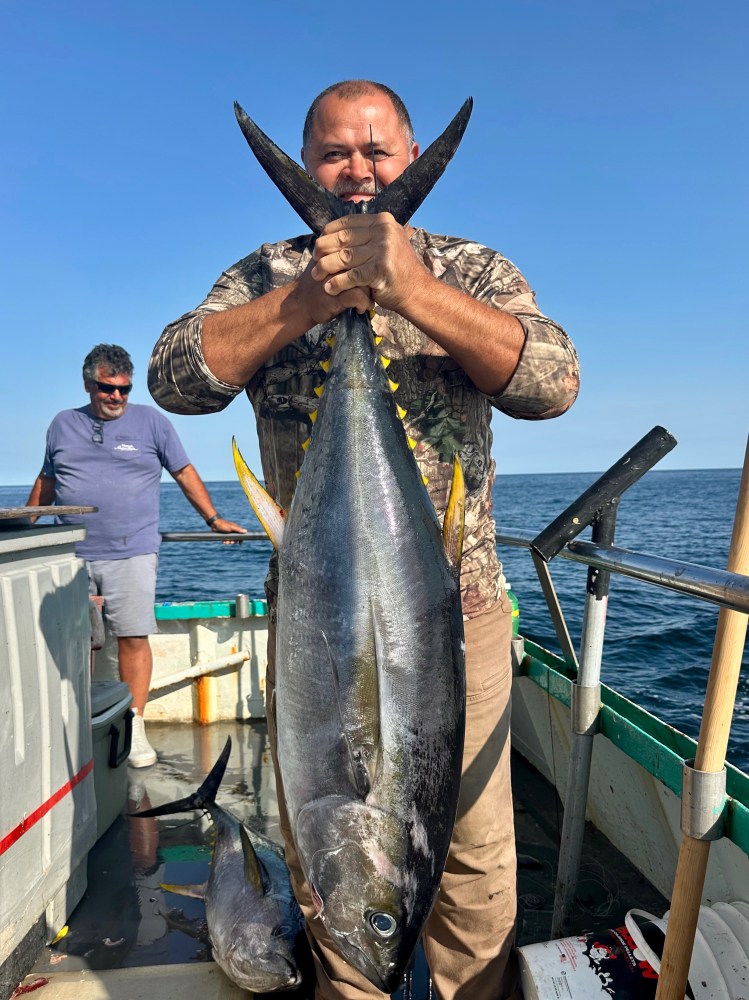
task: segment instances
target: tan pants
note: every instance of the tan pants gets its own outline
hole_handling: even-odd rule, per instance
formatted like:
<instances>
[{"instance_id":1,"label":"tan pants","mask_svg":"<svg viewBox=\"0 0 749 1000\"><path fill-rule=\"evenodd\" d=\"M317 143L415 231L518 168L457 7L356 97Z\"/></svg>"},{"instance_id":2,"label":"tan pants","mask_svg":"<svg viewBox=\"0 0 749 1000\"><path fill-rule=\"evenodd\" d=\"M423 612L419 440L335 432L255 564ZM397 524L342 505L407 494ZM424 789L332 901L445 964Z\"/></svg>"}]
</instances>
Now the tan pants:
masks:
<instances>
[{"instance_id":1,"label":"tan pants","mask_svg":"<svg viewBox=\"0 0 749 1000\"><path fill-rule=\"evenodd\" d=\"M518 987L513 949L516 913L516 866L510 773L511 607L505 595L491 610L465 623L467 698L463 773L457 816L447 863L436 902L421 938L439 1000L504 1000ZM339 956L316 913L291 837L276 754L276 738L271 702L275 689L275 607L269 602L269 631L266 697L269 736L278 790L279 817L293 888L305 916L315 958L317 981L316 1000L360 1000L385 996Z\"/></svg>"}]
</instances>

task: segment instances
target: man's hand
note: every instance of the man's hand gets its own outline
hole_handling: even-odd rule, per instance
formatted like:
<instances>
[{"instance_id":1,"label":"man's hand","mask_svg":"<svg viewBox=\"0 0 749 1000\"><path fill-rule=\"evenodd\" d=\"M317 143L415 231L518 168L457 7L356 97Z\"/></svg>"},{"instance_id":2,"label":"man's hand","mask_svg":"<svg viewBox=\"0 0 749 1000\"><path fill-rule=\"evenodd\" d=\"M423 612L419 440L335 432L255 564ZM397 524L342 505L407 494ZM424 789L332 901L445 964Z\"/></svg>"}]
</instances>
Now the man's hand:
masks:
<instances>
[{"instance_id":1,"label":"man's hand","mask_svg":"<svg viewBox=\"0 0 749 1000\"><path fill-rule=\"evenodd\" d=\"M212 532L224 534L235 533L247 533L247 529L242 526L222 517L218 517L209 527ZM223 544L232 544L241 543L241 539L227 539Z\"/></svg>"},{"instance_id":2,"label":"man's hand","mask_svg":"<svg viewBox=\"0 0 749 1000\"><path fill-rule=\"evenodd\" d=\"M310 275L324 290L327 295L336 299L346 298L358 290L367 293L370 302L374 301L384 308L401 312L416 280L429 275L412 249L406 230L388 213L344 216L328 224L316 241ZM354 306L360 312L373 306L362 303L362 307Z\"/></svg>"}]
</instances>

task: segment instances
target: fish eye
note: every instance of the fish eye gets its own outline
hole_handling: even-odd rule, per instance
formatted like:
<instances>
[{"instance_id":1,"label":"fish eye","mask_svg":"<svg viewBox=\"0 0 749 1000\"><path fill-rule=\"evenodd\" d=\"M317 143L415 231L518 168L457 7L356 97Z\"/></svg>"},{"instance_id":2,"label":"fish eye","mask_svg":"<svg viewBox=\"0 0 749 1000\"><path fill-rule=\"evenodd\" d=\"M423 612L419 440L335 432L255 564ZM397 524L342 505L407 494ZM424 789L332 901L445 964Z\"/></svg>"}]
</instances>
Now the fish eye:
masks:
<instances>
[{"instance_id":1,"label":"fish eye","mask_svg":"<svg viewBox=\"0 0 749 1000\"><path fill-rule=\"evenodd\" d=\"M397 928L397 922L390 914L380 911L374 911L369 913L368 920L370 925L376 934L383 939L388 939L393 936Z\"/></svg>"}]
</instances>

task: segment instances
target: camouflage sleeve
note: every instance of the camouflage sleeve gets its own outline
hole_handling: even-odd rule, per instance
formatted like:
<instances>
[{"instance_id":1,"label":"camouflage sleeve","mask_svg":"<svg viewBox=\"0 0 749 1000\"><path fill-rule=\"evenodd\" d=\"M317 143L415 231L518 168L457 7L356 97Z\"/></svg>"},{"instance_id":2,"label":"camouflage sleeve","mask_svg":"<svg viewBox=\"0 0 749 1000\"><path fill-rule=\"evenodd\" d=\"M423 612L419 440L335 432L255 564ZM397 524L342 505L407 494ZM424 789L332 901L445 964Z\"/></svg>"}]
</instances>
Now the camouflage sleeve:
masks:
<instances>
[{"instance_id":1,"label":"camouflage sleeve","mask_svg":"<svg viewBox=\"0 0 749 1000\"><path fill-rule=\"evenodd\" d=\"M517 368L502 392L489 398L494 406L514 418L538 420L557 416L569 409L575 400L579 389L579 363L574 346L564 330L541 312L536 303L534 294L523 275L513 263L499 253L476 243L463 243L447 249L445 256L451 256L451 249L457 251L456 268L461 286L471 295L488 305L512 313L522 325L527 338Z\"/></svg>"},{"instance_id":2,"label":"camouflage sleeve","mask_svg":"<svg viewBox=\"0 0 749 1000\"><path fill-rule=\"evenodd\" d=\"M202 322L205 315L242 305L255 297L261 265L258 252L221 275L204 301L194 309L168 325L162 333L153 350L148 369L148 387L155 402L170 413L193 414L221 411L245 388L225 383L217 379L207 367L202 351Z\"/></svg>"}]
</instances>

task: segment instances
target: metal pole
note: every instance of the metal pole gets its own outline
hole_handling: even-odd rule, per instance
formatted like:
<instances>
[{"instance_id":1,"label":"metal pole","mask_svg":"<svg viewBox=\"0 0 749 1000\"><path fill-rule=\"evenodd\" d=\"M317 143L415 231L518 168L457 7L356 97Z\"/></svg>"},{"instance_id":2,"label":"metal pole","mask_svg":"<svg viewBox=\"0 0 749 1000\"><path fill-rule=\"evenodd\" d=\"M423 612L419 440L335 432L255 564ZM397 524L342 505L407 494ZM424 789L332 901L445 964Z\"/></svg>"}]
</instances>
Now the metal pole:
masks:
<instances>
[{"instance_id":1,"label":"metal pole","mask_svg":"<svg viewBox=\"0 0 749 1000\"><path fill-rule=\"evenodd\" d=\"M594 736L597 730L600 705L600 679L610 576L609 571L592 567L588 570L586 599L582 629L579 671L572 689L571 719L572 735L567 787L551 931L551 938L563 936L576 891L581 860ZM613 543L617 508L616 504L609 504L600 511L593 522L592 537L597 545L605 546Z\"/></svg>"}]
</instances>

